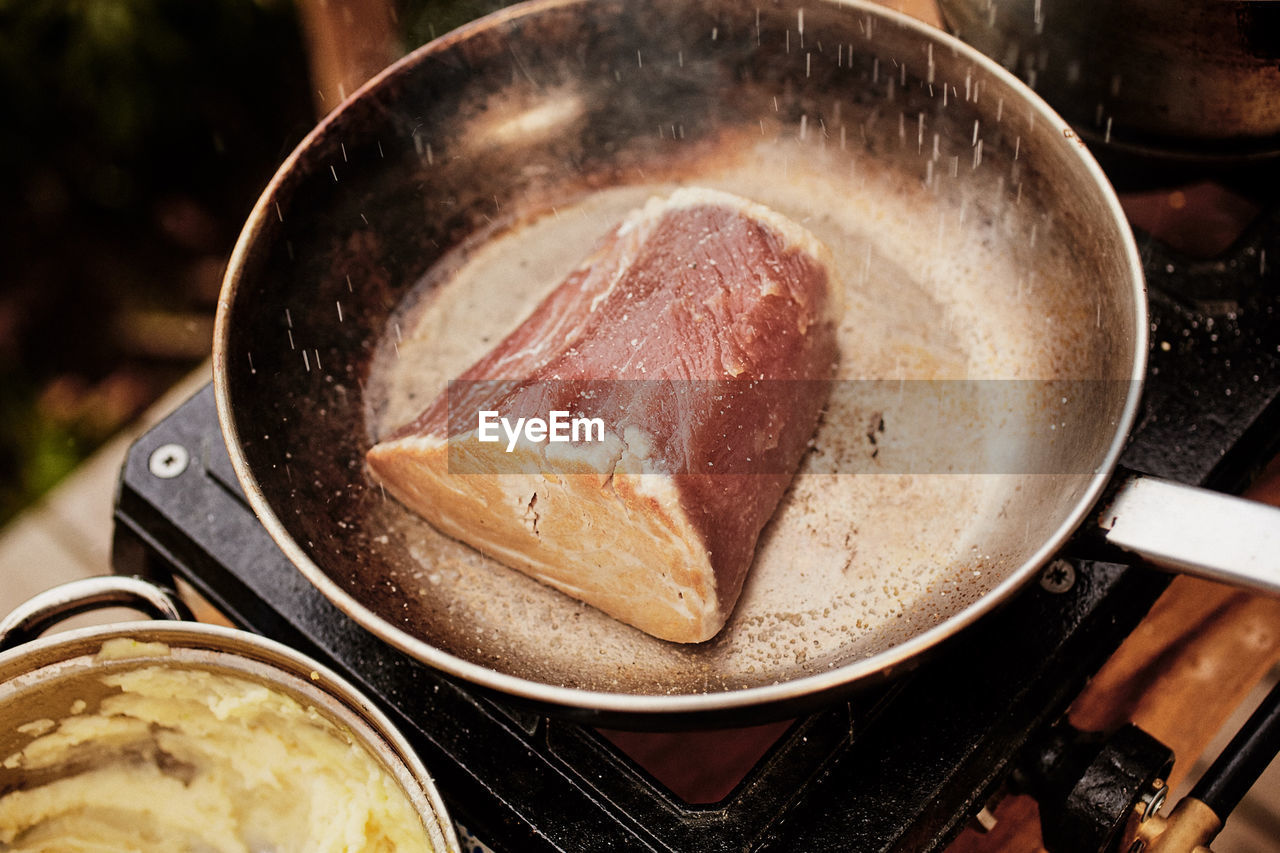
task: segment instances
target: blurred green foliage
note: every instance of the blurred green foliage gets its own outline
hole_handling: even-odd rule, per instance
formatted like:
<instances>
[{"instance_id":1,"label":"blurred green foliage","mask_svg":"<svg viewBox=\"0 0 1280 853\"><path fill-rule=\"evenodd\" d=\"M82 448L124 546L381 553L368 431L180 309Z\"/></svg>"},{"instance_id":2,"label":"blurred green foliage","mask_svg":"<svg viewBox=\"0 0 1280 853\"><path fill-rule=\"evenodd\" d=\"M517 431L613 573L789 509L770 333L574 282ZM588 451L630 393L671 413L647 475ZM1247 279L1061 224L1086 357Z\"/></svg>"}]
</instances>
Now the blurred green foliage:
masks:
<instances>
[{"instance_id":1,"label":"blurred green foliage","mask_svg":"<svg viewBox=\"0 0 1280 853\"><path fill-rule=\"evenodd\" d=\"M292 0L0 0L0 299L0 525L35 499L199 361L190 344L176 348L140 345L139 315L212 316L218 273L257 195L279 163L315 123L308 65ZM392 0L405 45L414 47L506 4L497 0Z\"/></svg>"},{"instance_id":2,"label":"blurred green foliage","mask_svg":"<svg viewBox=\"0 0 1280 853\"><path fill-rule=\"evenodd\" d=\"M212 312L208 259L225 256L254 200L276 166L314 122L306 64L293 8L289 0L0 0L0 294L0 523L49 487L131 415L199 360L132 348L122 328L133 311ZM67 390L83 393L83 401L68 400Z\"/></svg>"},{"instance_id":3,"label":"blurred green foliage","mask_svg":"<svg viewBox=\"0 0 1280 853\"><path fill-rule=\"evenodd\" d=\"M0 494L0 518L5 518L19 510L31 497L42 494L54 485L80 461L83 450L74 433L55 420L45 419L33 403L34 395L31 389L17 382L7 381L0 388L0 432L7 437L5 448L9 458L0 462L13 471L14 480L6 482Z\"/></svg>"},{"instance_id":4,"label":"blurred green foliage","mask_svg":"<svg viewBox=\"0 0 1280 853\"><path fill-rule=\"evenodd\" d=\"M251 158L280 158L311 122L304 63L291 3L279 0L0 0L0 104L9 120L0 125L0 157L18 169L4 173L7 178L57 177L69 203L85 203L110 210L142 212L150 192L183 188L211 193L233 192ZM259 178L270 173L270 160L252 169Z\"/></svg>"}]
</instances>

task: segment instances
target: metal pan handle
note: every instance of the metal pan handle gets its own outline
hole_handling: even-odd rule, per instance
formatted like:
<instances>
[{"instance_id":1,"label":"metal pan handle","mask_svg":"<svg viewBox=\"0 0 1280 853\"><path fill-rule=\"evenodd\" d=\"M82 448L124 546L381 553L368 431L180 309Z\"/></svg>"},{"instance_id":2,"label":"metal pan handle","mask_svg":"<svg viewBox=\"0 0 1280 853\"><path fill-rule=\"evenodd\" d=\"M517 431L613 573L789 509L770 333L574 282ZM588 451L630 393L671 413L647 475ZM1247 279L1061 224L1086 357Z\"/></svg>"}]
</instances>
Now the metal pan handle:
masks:
<instances>
[{"instance_id":1,"label":"metal pan handle","mask_svg":"<svg viewBox=\"0 0 1280 853\"><path fill-rule=\"evenodd\" d=\"M138 610L160 619L191 621L192 614L176 593L139 578L109 575L81 579L62 584L35 595L17 607L0 621L0 652L36 637L55 624L78 614L110 607L123 606Z\"/></svg>"},{"instance_id":2,"label":"metal pan handle","mask_svg":"<svg viewBox=\"0 0 1280 853\"><path fill-rule=\"evenodd\" d=\"M1099 522L1109 543L1135 553L1156 566L1273 595L1280 595L1280 508L1238 497L1147 476L1134 476L1123 483Z\"/></svg>"}]
</instances>

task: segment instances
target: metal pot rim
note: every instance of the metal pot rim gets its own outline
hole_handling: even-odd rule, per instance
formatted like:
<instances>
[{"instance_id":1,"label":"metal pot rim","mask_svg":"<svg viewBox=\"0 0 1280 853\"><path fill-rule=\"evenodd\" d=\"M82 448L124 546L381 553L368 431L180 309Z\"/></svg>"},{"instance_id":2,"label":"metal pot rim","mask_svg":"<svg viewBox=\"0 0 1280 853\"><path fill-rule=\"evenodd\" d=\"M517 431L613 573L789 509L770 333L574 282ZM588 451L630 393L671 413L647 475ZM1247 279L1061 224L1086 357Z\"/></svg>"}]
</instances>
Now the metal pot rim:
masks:
<instances>
[{"instance_id":1,"label":"metal pot rim","mask_svg":"<svg viewBox=\"0 0 1280 853\"><path fill-rule=\"evenodd\" d=\"M454 852L460 850L453 824L432 778L410 744L389 719L350 682L325 665L278 641L237 629L207 623L140 620L77 628L37 638L0 652L0 696L9 691L23 691L58 679L89 674L102 665L157 664L162 659L150 655L99 662L91 659L105 642L116 639L131 639L146 643L162 643L177 654L177 665L217 671L254 680L310 705L349 732L396 778L420 816L435 849ZM194 653L198 660L182 660L182 652Z\"/></svg>"}]
</instances>

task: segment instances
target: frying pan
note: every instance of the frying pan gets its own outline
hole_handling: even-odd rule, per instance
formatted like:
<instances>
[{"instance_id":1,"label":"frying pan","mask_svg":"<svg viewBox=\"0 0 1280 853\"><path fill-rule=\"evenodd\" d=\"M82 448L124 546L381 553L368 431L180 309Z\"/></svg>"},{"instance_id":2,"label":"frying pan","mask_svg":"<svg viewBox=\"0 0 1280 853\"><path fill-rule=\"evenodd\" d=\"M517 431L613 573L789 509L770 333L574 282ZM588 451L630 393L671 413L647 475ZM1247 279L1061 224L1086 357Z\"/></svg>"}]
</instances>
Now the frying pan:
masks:
<instances>
[{"instance_id":1,"label":"frying pan","mask_svg":"<svg viewBox=\"0 0 1280 853\"><path fill-rule=\"evenodd\" d=\"M410 655L469 682L554 712L619 723L782 716L901 668L1006 600L1040 569L1088 516L1108 483L1139 403L1147 346L1145 293L1135 245L1110 186L1068 125L1004 70L950 36L877 6L832 2L542 0L497 13L432 42L382 73L324 121L284 163L255 207L230 261L217 314L214 372L219 417L237 475L258 517L306 578L359 624ZM521 318L623 214L649 197L683 185L717 186L758 200L805 225L832 248L846 300L841 374L808 458L758 544L757 558L731 623L709 642L689 647L652 639L441 536L371 484L362 457L377 437L412 416ZM1201 564L1176 546L1185 519L1156 530L1171 500L1205 495L1140 478L1122 487L1110 534L1123 546L1163 545L1167 562Z\"/></svg>"}]
</instances>

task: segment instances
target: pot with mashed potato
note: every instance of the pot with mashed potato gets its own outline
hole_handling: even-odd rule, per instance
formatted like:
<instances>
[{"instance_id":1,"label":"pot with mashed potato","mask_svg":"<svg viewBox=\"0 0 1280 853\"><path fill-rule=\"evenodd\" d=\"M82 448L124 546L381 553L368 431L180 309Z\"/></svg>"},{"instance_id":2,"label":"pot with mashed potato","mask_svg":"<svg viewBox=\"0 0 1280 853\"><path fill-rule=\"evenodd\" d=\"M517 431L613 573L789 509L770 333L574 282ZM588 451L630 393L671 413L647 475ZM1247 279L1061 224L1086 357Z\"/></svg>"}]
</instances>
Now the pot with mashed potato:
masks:
<instances>
[{"instance_id":1,"label":"pot with mashed potato","mask_svg":"<svg viewBox=\"0 0 1280 853\"><path fill-rule=\"evenodd\" d=\"M339 676L285 646L241 631L188 622L129 622L71 631L35 640L0 653L0 851L39 853L115 850L209 853L393 853L458 851L458 842L436 788L412 750L388 719ZM94 578L99 586L129 579Z\"/></svg>"}]
</instances>

